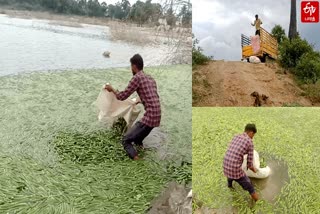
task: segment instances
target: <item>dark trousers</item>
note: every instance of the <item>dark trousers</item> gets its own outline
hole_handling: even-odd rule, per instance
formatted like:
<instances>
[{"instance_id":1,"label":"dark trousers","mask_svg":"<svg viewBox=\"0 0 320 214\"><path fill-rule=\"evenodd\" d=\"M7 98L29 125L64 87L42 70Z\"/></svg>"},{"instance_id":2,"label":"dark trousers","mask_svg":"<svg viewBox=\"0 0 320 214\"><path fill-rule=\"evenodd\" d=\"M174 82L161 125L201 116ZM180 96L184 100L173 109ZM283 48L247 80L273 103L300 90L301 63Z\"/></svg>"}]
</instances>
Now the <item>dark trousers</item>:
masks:
<instances>
[{"instance_id":1,"label":"dark trousers","mask_svg":"<svg viewBox=\"0 0 320 214\"><path fill-rule=\"evenodd\" d=\"M124 149L130 158L133 159L136 155L137 157L137 152L134 147L133 144L141 146L143 145L142 141L148 136L151 131L152 131L153 127L150 127L140 122L137 122L124 136L122 140L122 144L124 148Z\"/></svg>"},{"instance_id":2,"label":"dark trousers","mask_svg":"<svg viewBox=\"0 0 320 214\"><path fill-rule=\"evenodd\" d=\"M260 30L256 30L256 31L255 35L259 35L260 37Z\"/></svg>"},{"instance_id":3,"label":"dark trousers","mask_svg":"<svg viewBox=\"0 0 320 214\"><path fill-rule=\"evenodd\" d=\"M238 179L234 179L228 178L228 187L232 187L232 182L235 181L245 190L249 192L250 195L254 193L255 191L255 190L251 181L247 176L244 176Z\"/></svg>"}]
</instances>

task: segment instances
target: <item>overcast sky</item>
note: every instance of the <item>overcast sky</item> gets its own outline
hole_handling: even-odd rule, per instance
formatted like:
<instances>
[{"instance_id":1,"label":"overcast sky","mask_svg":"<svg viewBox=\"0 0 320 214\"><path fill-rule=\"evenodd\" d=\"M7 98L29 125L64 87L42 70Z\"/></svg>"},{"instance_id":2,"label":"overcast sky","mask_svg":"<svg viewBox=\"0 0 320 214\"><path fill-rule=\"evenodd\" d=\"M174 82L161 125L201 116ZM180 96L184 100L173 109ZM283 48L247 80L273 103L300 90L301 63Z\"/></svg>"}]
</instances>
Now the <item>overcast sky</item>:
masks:
<instances>
[{"instance_id":1,"label":"overcast sky","mask_svg":"<svg viewBox=\"0 0 320 214\"><path fill-rule=\"evenodd\" d=\"M193 2L193 32L200 41L199 45L203 48L205 54L211 56L213 55L215 59L236 60L241 60L241 33L249 36L255 34L255 28L250 25L254 20L255 13L259 15L263 23L261 26L270 32L275 24L280 24L285 30L286 34L288 34L289 23L290 19L290 0L265 1L259 0L254 1L242 0L198 0ZM317 50L320 50L320 23L314 24L300 22L300 1L297 1L297 16L298 30L301 36L314 44Z\"/></svg>"}]
</instances>

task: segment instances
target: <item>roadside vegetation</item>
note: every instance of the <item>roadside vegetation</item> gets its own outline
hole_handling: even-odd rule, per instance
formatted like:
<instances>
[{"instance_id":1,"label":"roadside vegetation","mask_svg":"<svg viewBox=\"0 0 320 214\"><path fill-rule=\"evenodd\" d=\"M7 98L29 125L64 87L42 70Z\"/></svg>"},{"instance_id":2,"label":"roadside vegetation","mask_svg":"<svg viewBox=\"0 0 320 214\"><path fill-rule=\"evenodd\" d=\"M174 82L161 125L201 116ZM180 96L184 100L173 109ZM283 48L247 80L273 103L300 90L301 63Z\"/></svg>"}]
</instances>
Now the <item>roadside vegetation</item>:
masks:
<instances>
[{"instance_id":1,"label":"roadside vegetation","mask_svg":"<svg viewBox=\"0 0 320 214\"><path fill-rule=\"evenodd\" d=\"M301 38L298 33L294 38L291 39L286 36L284 29L280 25L276 25L272 30L272 33L276 38L279 43L279 58L278 62L280 66L287 70L295 76L298 84L305 91L305 95L313 102L320 102L320 55L319 51L315 50L313 45L306 40Z\"/></svg>"},{"instance_id":2,"label":"roadside vegetation","mask_svg":"<svg viewBox=\"0 0 320 214\"><path fill-rule=\"evenodd\" d=\"M199 72L197 72L196 68L201 65L204 65L208 63L214 57L209 57L203 54L203 50L199 45L198 47L199 41L193 34L192 36L193 41L192 48L192 76L193 74L192 82L194 87L194 85L198 85L200 84L205 86L206 88L210 86L207 80L208 79L203 78ZM193 103L197 103L201 96L199 94L198 90L196 90L193 86L192 91L192 97Z\"/></svg>"}]
</instances>

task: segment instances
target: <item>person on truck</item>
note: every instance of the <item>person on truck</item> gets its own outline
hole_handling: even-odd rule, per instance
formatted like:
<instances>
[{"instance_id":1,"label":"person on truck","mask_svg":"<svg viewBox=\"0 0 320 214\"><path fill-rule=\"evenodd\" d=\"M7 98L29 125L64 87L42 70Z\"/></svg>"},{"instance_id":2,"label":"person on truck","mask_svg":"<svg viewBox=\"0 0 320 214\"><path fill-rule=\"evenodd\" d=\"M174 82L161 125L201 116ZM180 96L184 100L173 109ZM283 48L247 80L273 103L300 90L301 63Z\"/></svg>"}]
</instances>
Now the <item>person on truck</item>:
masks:
<instances>
[{"instance_id":1,"label":"person on truck","mask_svg":"<svg viewBox=\"0 0 320 214\"><path fill-rule=\"evenodd\" d=\"M234 181L238 183L244 190L248 191L252 198L256 201L258 200L258 195L255 190L253 185L248 177L242 169L243 158L246 153L247 155L247 167L255 173L257 172L253 165L253 159L254 149L253 140L252 140L254 136L257 131L255 124L246 124L245 130L243 134L236 135L232 140L225 155L223 162L223 168L224 174L227 178L228 187L232 189L233 188L232 183Z\"/></svg>"},{"instance_id":2,"label":"person on truck","mask_svg":"<svg viewBox=\"0 0 320 214\"><path fill-rule=\"evenodd\" d=\"M260 37L260 27L262 23L262 22L258 17L258 15L255 15L255 19L256 18L254 22L255 23L251 23L252 26L255 26L256 30L255 35L259 35Z\"/></svg>"}]
</instances>

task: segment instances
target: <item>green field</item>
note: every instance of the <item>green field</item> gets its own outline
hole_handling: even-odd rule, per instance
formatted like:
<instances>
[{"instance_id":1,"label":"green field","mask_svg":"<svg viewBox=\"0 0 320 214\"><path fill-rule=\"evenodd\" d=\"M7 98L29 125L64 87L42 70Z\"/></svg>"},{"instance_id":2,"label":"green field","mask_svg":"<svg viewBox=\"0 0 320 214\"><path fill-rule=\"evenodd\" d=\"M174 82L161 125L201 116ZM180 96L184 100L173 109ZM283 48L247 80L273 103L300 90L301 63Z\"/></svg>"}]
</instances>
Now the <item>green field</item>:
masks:
<instances>
[{"instance_id":1,"label":"green field","mask_svg":"<svg viewBox=\"0 0 320 214\"><path fill-rule=\"evenodd\" d=\"M144 213L153 198L159 194L169 181L190 182L191 175L191 66L185 65L147 68L145 72L152 75L157 82L162 105L162 123L160 129L167 137L164 143L165 155L162 161L156 151L147 151L143 160L135 162L127 158L119 142L120 138L115 132L106 130L97 120L98 111L93 104L97 97L103 84L107 82L111 83L115 88L124 89L132 75L130 68L116 69L68 71L24 74L0 77L0 119L2 124L0 128L0 180L1 184L0 199L0 213Z\"/></svg>"},{"instance_id":2,"label":"green field","mask_svg":"<svg viewBox=\"0 0 320 214\"><path fill-rule=\"evenodd\" d=\"M204 206L218 210L227 210L231 209L236 210L240 213L319 213L320 207L320 196L319 192L320 186L320 145L319 141L320 137L320 108L193 108L192 114L193 166L192 172L193 180L193 191L196 196L196 201L202 202ZM276 197L274 204L263 199L254 205L251 203L249 194L236 184L236 191L232 191L227 188L226 179L223 174L222 165L224 155L227 149L228 144L234 135L243 132L244 126L248 123L255 123L257 127L258 131L254 138L254 142L255 148L259 153L271 155L276 159L285 162L288 167L289 179ZM195 210L199 203L197 202L194 205Z\"/></svg>"}]
</instances>

